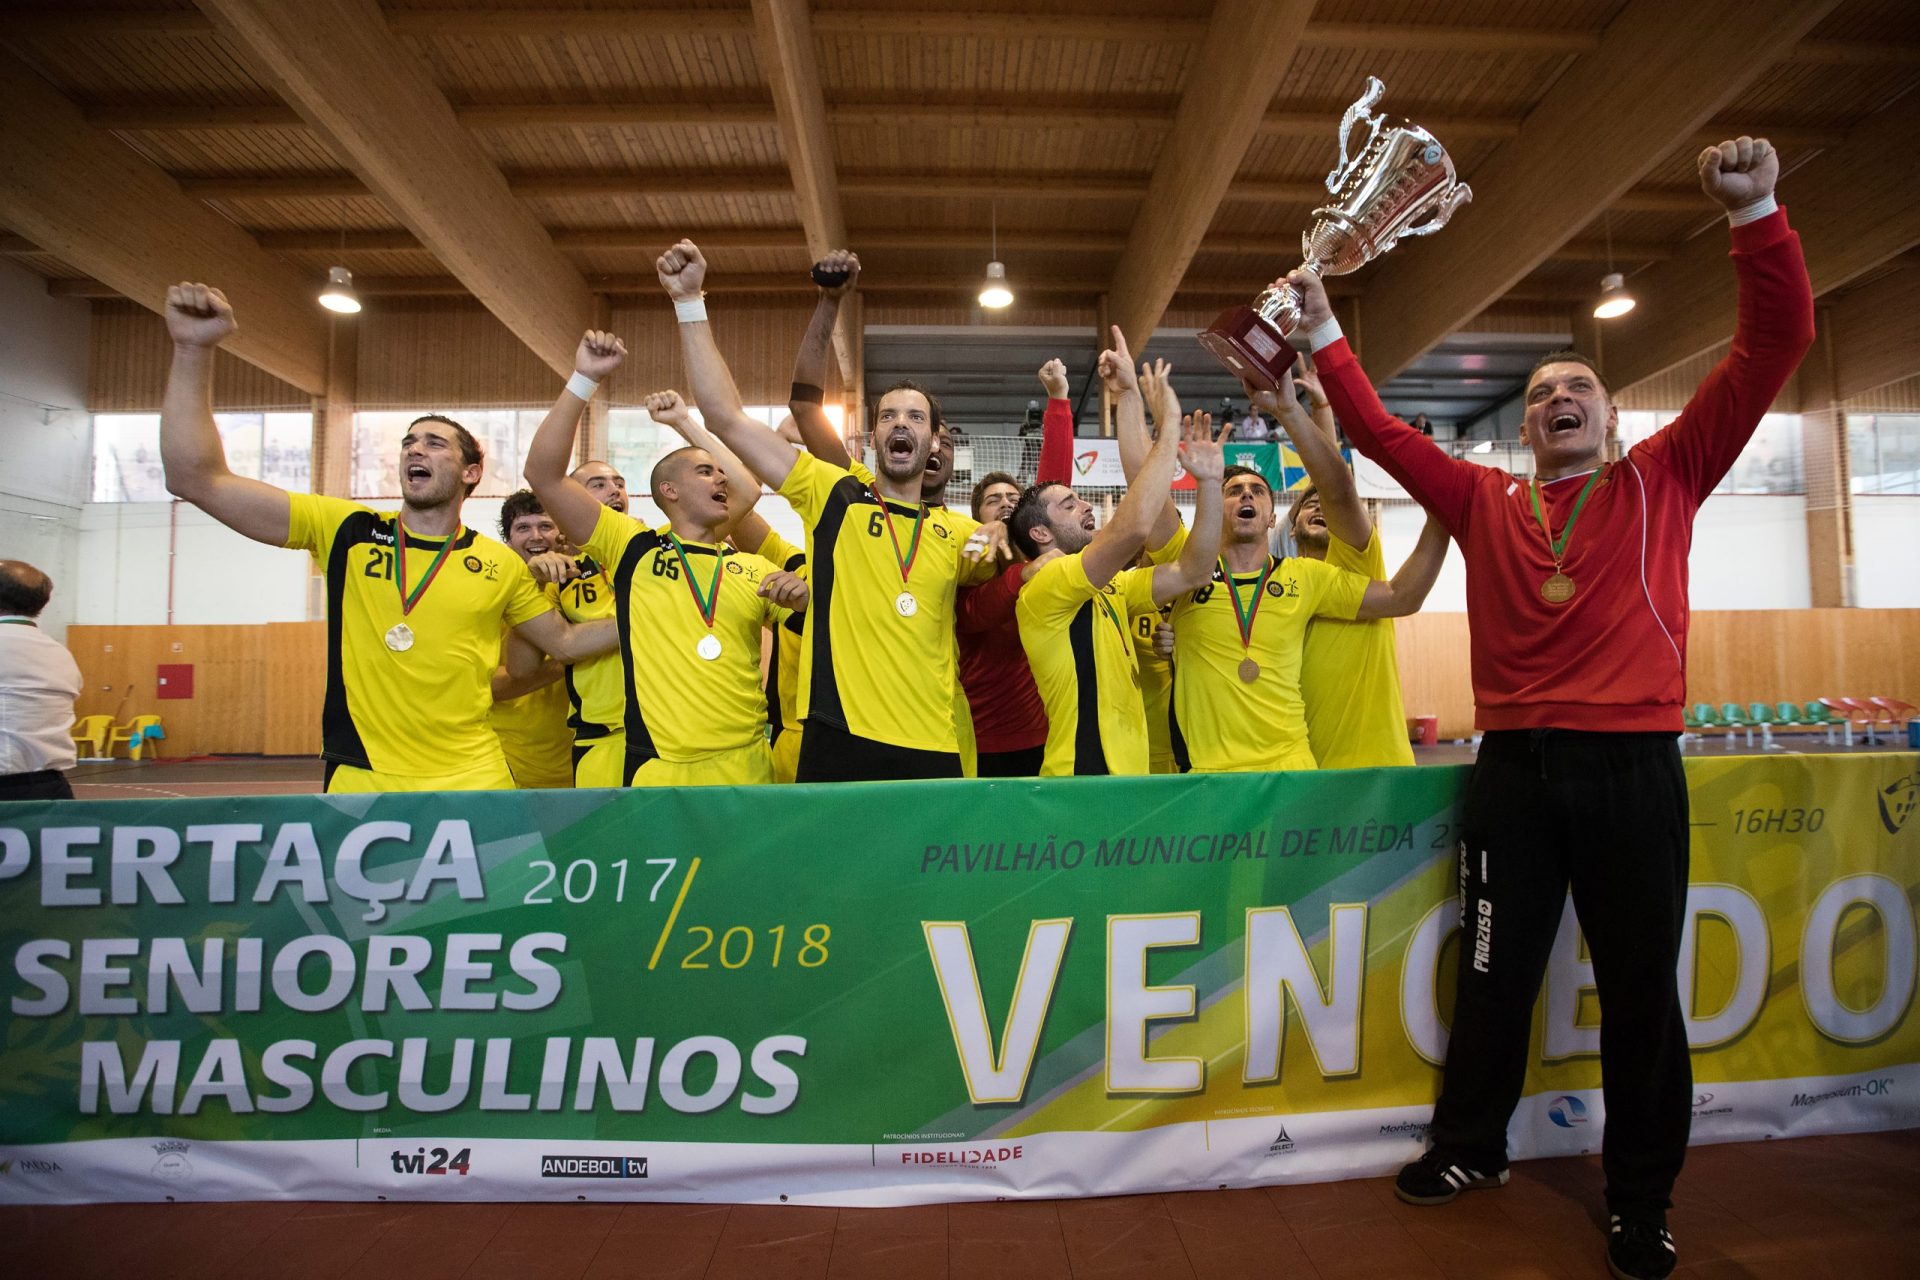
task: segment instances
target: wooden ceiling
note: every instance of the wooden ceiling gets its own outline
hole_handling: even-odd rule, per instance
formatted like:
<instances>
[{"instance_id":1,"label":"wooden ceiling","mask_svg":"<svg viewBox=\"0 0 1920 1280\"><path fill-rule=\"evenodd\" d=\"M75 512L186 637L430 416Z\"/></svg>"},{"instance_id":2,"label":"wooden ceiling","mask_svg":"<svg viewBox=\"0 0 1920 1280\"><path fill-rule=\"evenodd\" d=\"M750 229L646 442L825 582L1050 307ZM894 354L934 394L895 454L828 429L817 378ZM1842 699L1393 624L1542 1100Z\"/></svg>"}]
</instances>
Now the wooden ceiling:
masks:
<instances>
[{"instance_id":1,"label":"wooden ceiling","mask_svg":"<svg viewBox=\"0 0 1920 1280\"><path fill-rule=\"evenodd\" d=\"M1834 289L1914 246L1920 195L1913 164L1920 43L1910 0L1050 0L1043 5L1002 0L388 0L6 0L1 12L0 159L0 249L69 296L158 298L152 284L200 269L274 289L343 261L367 296L473 294L557 368L601 295L653 291L652 257L683 233L708 249L716 288L806 294L810 258L843 241L862 255L865 292L967 302L989 255L989 223L1022 298L1106 303L1138 341L1174 300L1196 306L1246 298L1291 264L1335 153L1337 120L1371 73L1387 83L1384 109L1431 127L1479 194L1449 229L1339 282L1362 302L1373 372L1385 378L1490 307L1574 310L1591 300L1609 257L1635 280L1685 276L1694 239L1717 221L1692 178L1702 142L1741 132L1770 135L1784 153L1788 202L1819 205L1824 230L1864 246L1815 288ZM1847 189L1814 191L1794 176L1814 165L1846 187L1866 162L1863 134L1898 135L1906 227L1851 224ZM242 354L316 392L308 326ZM86 169L131 182L129 161L172 182L116 205L111 188L90 193L84 209L58 187ZM190 260L167 260L208 214L253 240ZM1636 368L1695 351L1635 349Z\"/></svg>"}]
</instances>

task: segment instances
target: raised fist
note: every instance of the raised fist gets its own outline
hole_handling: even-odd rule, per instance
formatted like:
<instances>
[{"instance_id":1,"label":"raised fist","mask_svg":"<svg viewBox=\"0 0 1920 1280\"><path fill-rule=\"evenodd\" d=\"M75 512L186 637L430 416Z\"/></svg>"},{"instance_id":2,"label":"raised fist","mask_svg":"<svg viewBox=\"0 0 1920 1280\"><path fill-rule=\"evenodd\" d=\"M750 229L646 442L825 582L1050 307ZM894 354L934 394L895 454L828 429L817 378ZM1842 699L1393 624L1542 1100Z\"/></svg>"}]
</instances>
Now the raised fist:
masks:
<instances>
[{"instance_id":1,"label":"raised fist","mask_svg":"<svg viewBox=\"0 0 1920 1280\"><path fill-rule=\"evenodd\" d=\"M677 391L669 389L648 394L644 403L649 416L655 420L675 427L691 422L691 411Z\"/></svg>"},{"instance_id":2,"label":"raised fist","mask_svg":"<svg viewBox=\"0 0 1920 1280\"><path fill-rule=\"evenodd\" d=\"M1104 386L1110 395L1117 396L1130 391L1139 391L1139 386L1132 362L1131 354L1121 329L1117 325L1111 327L1113 346L1100 354L1097 367Z\"/></svg>"},{"instance_id":3,"label":"raised fist","mask_svg":"<svg viewBox=\"0 0 1920 1280\"><path fill-rule=\"evenodd\" d=\"M183 282L168 288L165 317L169 335L177 345L208 347L217 346L238 329L233 310L222 291L203 284Z\"/></svg>"},{"instance_id":4,"label":"raised fist","mask_svg":"<svg viewBox=\"0 0 1920 1280\"><path fill-rule=\"evenodd\" d=\"M1068 382L1066 368L1062 360L1055 358L1046 362L1038 371L1038 377L1050 399L1065 399L1068 395Z\"/></svg>"},{"instance_id":5,"label":"raised fist","mask_svg":"<svg viewBox=\"0 0 1920 1280\"><path fill-rule=\"evenodd\" d=\"M1153 635L1152 647L1156 655L1164 659L1173 658L1175 649L1175 633L1171 622L1163 620L1156 623Z\"/></svg>"},{"instance_id":6,"label":"raised fist","mask_svg":"<svg viewBox=\"0 0 1920 1280\"><path fill-rule=\"evenodd\" d=\"M1765 138L1742 137L1705 148L1698 158L1697 166L1703 191L1727 210L1734 211L1772 195L1779 176L1779 155Z\"/></svg>"},{"instance_id":7,"label":"raised fist","mask_svg":"<svg viewBox=\"0 0 1920 1280\"><path fill-rule=\"evenodd\" d=\"M586 331L576 351L575 368L577 372L596 381L603 379L619 367L627 353L623 341L612 333L601 331Z\"/></svg>"},{"instance_id":8,"label":"raised fist","mask_svg":"<svg viewBox=\"0 0 1920 1280\"><path fill-rule=\"evenodd\" d=\"M860 264L857 255L848 250L841 249L832 251L813 264L812 271L818 283L818 275L843 272L848 273L844 283L831 287L822 287L822 294L831 297L842 297L854 291L860 271Z\"/></svg>"},{"instance_id":9,"label":"raised fist","mask_svg":"<svg viewBox=\"0 0 1920 1280\"><path fill-rule=\"evenodd\" d=\"M707 264L699 249L691 240L682 239L657 259L656 268L660 282L670 297L676 301L695 299L701 296Z\"/></svg>"}]
</instances>

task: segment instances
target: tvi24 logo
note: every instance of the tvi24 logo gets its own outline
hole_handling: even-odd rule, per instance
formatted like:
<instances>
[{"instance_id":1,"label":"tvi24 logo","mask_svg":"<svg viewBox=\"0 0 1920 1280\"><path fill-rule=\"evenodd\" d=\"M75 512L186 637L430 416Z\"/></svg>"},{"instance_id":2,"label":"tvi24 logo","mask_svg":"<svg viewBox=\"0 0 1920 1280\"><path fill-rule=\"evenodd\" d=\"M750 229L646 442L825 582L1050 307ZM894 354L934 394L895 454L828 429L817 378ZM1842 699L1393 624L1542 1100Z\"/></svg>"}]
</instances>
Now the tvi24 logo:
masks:
<instances>
[{"instance_id":1,"label":"tvi24 logo","mask_svg":"<svg viewBox=\"0 0 1920 1280\"><path fill-rule=\"evenodd\" d=\"M422 1147L412 1153L396 1150L389 1155L394 1174L417 1175L444 1175L456 1173L464 1178L470 1171L470 1148L460 1148L456 1154L444 1148L429 1149Z\"/></svg>"}]
</instances>

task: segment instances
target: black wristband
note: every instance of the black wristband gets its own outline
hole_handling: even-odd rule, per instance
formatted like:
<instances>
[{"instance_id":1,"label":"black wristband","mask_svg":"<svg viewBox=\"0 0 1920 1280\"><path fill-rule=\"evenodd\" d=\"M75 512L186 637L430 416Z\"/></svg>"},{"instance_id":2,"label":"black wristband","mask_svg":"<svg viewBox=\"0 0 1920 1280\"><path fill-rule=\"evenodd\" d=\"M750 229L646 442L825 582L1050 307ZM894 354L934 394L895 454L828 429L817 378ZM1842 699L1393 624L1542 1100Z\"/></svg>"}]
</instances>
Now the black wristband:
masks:
<instances>
[{"instance_id":1,"label":"black wristband","mask_svg":"<svg viewBox=\"0 0 1920 1280\"><path fill-rule=\"evenodd\" d=\"M819 405L824 403L824 392L821 387L810 384L796 382L791 385L789 399L790 403L803 403Z\"/></svg>"}]
</instances>

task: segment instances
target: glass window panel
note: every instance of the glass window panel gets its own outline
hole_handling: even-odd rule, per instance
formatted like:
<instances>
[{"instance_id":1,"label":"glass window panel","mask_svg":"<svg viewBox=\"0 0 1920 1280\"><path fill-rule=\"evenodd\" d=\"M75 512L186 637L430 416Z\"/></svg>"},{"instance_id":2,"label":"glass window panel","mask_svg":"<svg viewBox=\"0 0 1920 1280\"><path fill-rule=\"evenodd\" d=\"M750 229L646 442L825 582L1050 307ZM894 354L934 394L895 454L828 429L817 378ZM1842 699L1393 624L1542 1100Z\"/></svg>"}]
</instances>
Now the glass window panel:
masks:
<instances>
[{"instance_id":1,"label":"glass window panel","mask_svg":"<svg viewBox=\"0 0 1920 1280\"><path fill-rule=\"evenodd\" d=\"M305 491L310 487L311 455L311 413L263 413L217 413L214 420L231 470L238 475L270 482L290 490ZM159 414L100 414L93 417L91 501L101 502L168 501L159 449Z\"/></svg>"},{"instance_id":2,"label":"glass window panel","mask_svg":"<svg viewBox=\"0 0 1920 1280\"><path fill-rule=\"evenodd\" d=\"M446 410L445 415L469 430L483 451L483 475L472 496L501 497L521 487L520 473L524 452L523 439L529 441L544 411L507 408ZM355 413L352 447L351 496L357 499L398 499L400 443L408 428L422 414L411 410L370 410Z\"/></svg>"},{"instance_id":3,"label":"glass window panel","mask_svg":"<svg viewBox=\"0 0 1920 1280\"><path fill-rule=\"evenodd\" d=\"M292 492L308 493L312 491L312 414L302 413L269 413L264 415L261 480Z\"/></svg>"},{"instance_id":4,"label":"glass window panel","mask_svg":"<svg viewBox=\"0 0 1920 1280\"><path fill-rule=\"evenodd\" d=\"M169 501L159 456L159 418L157 414L100 414L93 417L92 447L93 457L91 495L95 502Z\"/></svg>"}]
</instances>

